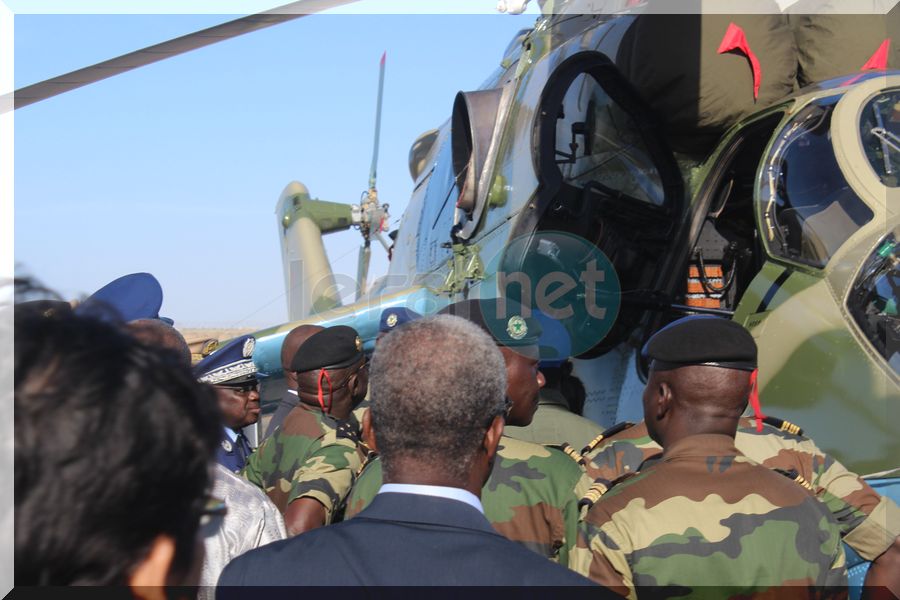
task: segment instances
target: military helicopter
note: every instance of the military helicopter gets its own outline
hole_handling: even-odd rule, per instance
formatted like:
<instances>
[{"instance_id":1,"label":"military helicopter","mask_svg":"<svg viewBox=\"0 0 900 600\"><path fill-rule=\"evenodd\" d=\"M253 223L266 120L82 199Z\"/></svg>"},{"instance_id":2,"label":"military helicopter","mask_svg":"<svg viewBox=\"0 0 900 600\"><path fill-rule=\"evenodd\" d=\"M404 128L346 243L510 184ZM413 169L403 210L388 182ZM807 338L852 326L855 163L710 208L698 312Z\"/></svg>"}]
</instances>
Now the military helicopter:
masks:
<instances>
[{"instance_id":1,"label":"military helicopter","mask_svg":"<svg viewBox=\"0 0 900 600\"><path fill-rule=\"evenodd\" d=\"M766 411L801 425L821 446L856 471L869 474L896 470L900 447L890 417L900 399L900 274L898 172L900 165L900 78L886 25L865 44L839 48L846 58L830 70L806 62L802 79L792 59L778 67L779 36L791 30L783 21L758 25L769 33L761 48L750 17L697 15L674 28L643 3L614 14L586 14L578 2L555 2L530 29L518 33L481 89L457 94L448 120L422 133L408 155L414 191L391 242L385 240L387 206L378 202L375 157L368 186L359 205L317 201L303 184L291 182L276 203L290 322L257 332L256 362L271 377L263 394L269 400L279 396L280 344L287 332L300 323L351 324L371 348L382 309L402 305L427 314L462 297L507 295L500 274L540 261L578 281L575 258L555 234L577 237L605 255L620 291L603 327L583 313L563 322L574 336L603 330L577 351L576 371L589 393L584 414L603 424L639 417L639 398L646 370L636 349L660 326L682 314L708 313L738 320L752 332L761 347L760 390ZM357 226L363 236L354 302L341 306L320 235ZM672 106L671 98L709 98L706 75L697 71L712 39L712 55L722 60L716 84L728 109L712 124L701 121L712 111ZM98 78L90 69L16 93L16 106ZM642 43L663 29L680 31L681 46L670 46L669 62L648 61ZM367 274L372 238L392 252L387 274L368 285ZM220 38L294 17L273 12L222 26ZM108 66L123 68L161 56L159 49ZM161 53L177 53L200 45L188 35ZM581 286L569 295L580 301L590 289ZM692 93L665 85L694 85Z\"/></svg>"},{"instance_id":2,"label":"military helicopter","mask_svg":"<svg viewBox=\"0 0 900 600\"><path fill-rule=\"evenodd\" d=\"M638 416L644 368L635 351L652 332L676 315L705 312L733 318L748 327L761 345L760 385L767 411L802 425L822 446L853 468L868 473L892 469L900 447L887 415L900 399L900 323L895 308L898 294L897 193L899 74L882 69L855 72L801 89L744 115L700 154L689 150L674 154L654 112L609 58L616 55L638 16L573 15L563 11L548 16L512 41L498 71L480 90L458 94L449 121L422 134L410 150L410 172L416 186L394 242L389 272L347 305L320 311L319 306L335 303L333 282L316 269L298 286L299 266L323 261L297 251L302 240L310 244L313 223L323 232L359 224L368 243L367 209L312 201L302 184L289 184L278 203L292 322L259 332L259 364L265 370L279 370L278 348L283 335L300 322L352 325L371 344L382 309L401 304L427 314L466 294L502 295L489 257L502 256L502 264L520 264L541 253L542 231L566 232L591 242L609 257L622 286L616 321L602 339L581 351L575 368L589 391L585 414L605 424ZM846 431L867 431L865 445Z\"/></svg>"}]
</instances>

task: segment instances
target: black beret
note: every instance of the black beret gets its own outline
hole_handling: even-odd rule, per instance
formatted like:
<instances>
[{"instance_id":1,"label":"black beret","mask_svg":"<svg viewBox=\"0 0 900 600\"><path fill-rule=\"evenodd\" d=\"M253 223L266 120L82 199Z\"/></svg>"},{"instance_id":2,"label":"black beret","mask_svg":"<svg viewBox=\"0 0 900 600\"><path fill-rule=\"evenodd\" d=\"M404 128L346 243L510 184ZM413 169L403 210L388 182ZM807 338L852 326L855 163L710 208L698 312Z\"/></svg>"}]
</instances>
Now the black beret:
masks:
<instances>
[{"instance_id":1,"label":"black beret","mask_svg":"<svg viewBox=\"0 0 900 600\"><path fill-rule=\"evenodd\" d=\"M533 311L529 310L527 317L522 306L516 301L509 299L500 300L494 299L471 299L452 304L442 309L439 314L448 314L458 316L476 324L492 336L498 345L510 347L519 347L537 344L542 331L540 323L534 316Z\"/></svg>"},{"instance_id":2,"label":"black beret","mask_svg":"<svg viewBox=\"0 0 900 600\"><path fill-rule=\"evenodd\" d=\"M327 328L309 337L298 349L291 362L291 371L304 372L324 368L342 368L355 364L363 355L363 344L356 330L348 326L339 325Z\"/></svg>"},{"instance_id":3,"label":"black beret","mask_svg":"<svg viewBox=\"0 0 900 600\"><path fill-rule=\"evenodd\" d=\"M654 334L645 345L642 351L643 357L654 362L649 367L654 370L665 370L694 365L707 365L751 371L757 367L757 346L751 334L741 325L733 321L718 317L703 315L697 315L679 319L669 324Z\"/></svg>"}]
</instances>

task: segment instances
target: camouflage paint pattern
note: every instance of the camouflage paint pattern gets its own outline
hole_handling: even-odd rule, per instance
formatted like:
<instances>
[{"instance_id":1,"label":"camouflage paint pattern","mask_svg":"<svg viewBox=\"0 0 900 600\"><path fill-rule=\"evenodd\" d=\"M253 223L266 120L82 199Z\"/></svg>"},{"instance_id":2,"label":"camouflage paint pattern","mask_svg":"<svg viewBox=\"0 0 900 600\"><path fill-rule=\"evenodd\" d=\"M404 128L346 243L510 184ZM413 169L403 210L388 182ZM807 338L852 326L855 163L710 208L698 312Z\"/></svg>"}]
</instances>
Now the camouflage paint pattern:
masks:
<instances>
[{"instance_id":1,"label":"camouflage paint pattern","mask_svg":"<svg viewBox=\"0 0 900 600\"><path fill-rule=\"evenodd\" d=\"M580 515L579 500L592 484L578 464L559 450L502 436L492 472L482 491L481 498L486 517L497 531L509 539L564 565L568 565L570 551L574 547ZM377 494L382 482L381 461L376 459L368 463L355 484L348 501L347 519L363 510Z\"/></svg>"},{"instance_id":2,"label":"camouflage paint pattern","mask_svg":"<svg viewBox=\"0 0 900 600\"><path fill-rule=\"evenodd\" d=\"M580 527L578 542L570 561L570 568L630 598L637 598L636 587L658 585L655 596L750 597L776 593L783 586L839 587L848 585L839 528L827 507L798 483L741 455L728 435L704 434L690 436L672 444L662 460L611 489L590 509Z\"/></svg>"},{"instance_id":3,"label":"camouflage paint pattern","mask_svg":"<svg viewBox=\"0 0 900 600\"><path fill-rule=\"evenodd\" d=\"M839 525L845 542L867 560L872 560L886 550L900 533L900 508L891 500L878 494L865 481L819 449L810 439L765 425L762 432L757 432L754 419L742 418L734 443L742 453L753 461L771 469L794 471L812 485L814 493L828 506ZM585 454L585 467L591 479L608 484L625 474L637 472L646 460L658 458L662 450L649 436L645 423L641 422L604 440L599 446Z\"/></svg>"},{"instance_id":4,"label":"camouflage paint pattern","mask_svg":"<svg viewBox=\"0 0 900 600\"><path fill-rule=\"evenodd\" d=\"M359 425L355 415L344 421L339 421L315 408L301 404L289 413L281 427L261 444L251 456L242 474L247 480L265 491L282 514L290 502L301 497L312 498L320 502L326 509L326 524L331 523L335 516L340 513L355 476L361 465L357 444Z\"/></svg>"}]
</instances>

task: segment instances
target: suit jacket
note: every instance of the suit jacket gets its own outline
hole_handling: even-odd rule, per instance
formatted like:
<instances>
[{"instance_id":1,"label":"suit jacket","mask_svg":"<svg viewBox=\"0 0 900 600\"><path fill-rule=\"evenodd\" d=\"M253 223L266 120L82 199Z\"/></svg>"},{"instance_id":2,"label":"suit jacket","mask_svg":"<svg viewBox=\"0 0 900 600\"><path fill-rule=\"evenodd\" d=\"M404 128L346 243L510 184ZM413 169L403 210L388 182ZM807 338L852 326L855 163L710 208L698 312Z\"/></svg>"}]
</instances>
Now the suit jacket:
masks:
<instances>
[{"instance_id":1,"label":"suit jacket","mask_svg":"<svg viewBox=\"0 0 900 600\"><path fill-rule=\"evenodd\" d=\"M509 586L588 586L590 581L508 540L495 531L481 513L465 503L450 499L403 493L384 493L378 495L368 507L353 519L305 533L291 539L271 544L238 557L227 566L220 579L217 594L219 600L242 597L241 589L226 586L290 585L295 586L365 585L472 586L502 585ZM593 590L591 598L596 598L599 591Z\"/></svg>"}]
</instances>

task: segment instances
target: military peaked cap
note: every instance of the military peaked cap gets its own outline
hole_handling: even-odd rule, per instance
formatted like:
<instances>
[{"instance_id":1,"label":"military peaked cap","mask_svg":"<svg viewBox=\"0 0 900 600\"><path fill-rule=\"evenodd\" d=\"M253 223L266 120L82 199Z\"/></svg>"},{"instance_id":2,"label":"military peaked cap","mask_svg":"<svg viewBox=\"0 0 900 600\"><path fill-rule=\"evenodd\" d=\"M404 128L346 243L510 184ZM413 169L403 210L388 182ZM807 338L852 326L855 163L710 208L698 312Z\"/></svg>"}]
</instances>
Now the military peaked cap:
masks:
<instances>
[{"instance_id":1,"label":"military peaked cap","mask_svg":"<svg viewBox=\"0 0 900 600\"><path fill-rule=\"evenodd\" d=\"M194 373L198 381L215 385L236 385L256 381L259 373L252 359L252 355L255 347L255 338L250 335L244 335L230 341L199 362L194 367Z\"/></svg>"},{"instance_id":2,"label":"military peaked cap","mask_svg":"<svg viewBox=\"0 0 900 600\"><path fill-rule=\"evenodd\" d=\"M379 333L387 333L392 331L399 326L422 317L419 313L403 307L396 307L383 310L381 314L379 329Z\"/></svg>"},{"instance_id":3,"label":"military peaked cap","mask_svg":"<svg viewBox=\"0 0 900 600\"><path fill-rule=\"evenodd\" d=\"M349 326L339 325L327 328L312 335L299 347L292 360L291 365L291 371L304 372L324 368L334 369L347 367L359 361L363 355L363 344L356 330Z\"/></svg>"},{"instance_id":4,"label":"military peaked cap","mask_svg":"<svg viewBox=\"0 0 900 600\"><path fill-rule=\"evenodd\" d=\"M751 334L739 324L730 320L713 316L699 315L686 317L672 322L654 334L643 347L642 354L645 358L653 361L649 367L654 370L667 370L694 365L706 365L751 371L757 368L757 346Z\"/></svg>"},{"instance_id":5,"label":"military peaked cap","mask_svg":"<svg viewBox=\"0 0 900 600\"><path fill-rule=\"evenodd\" d=\"M542 331L539 338L540 362L541 367L559 368L571 355L571 337L563 324L558 321L539 311L534 311L535 318L539 321Z\"/></svg>"},{"instance_id":6,"label":"military peaked cap","mask_svg":"<svg viewBox=\"0 0 900 600\"><path fill-rule=\"evenodd\" d=\"M139 319L161 319L171 325L173 321L158 315L163 299L163 293L160 283L151 273L134 273L117 278L95 292L75 308L75 313L82 316L88 316L107 321L119 320L127 322Z\"/></svg>"},{"instance_id":7,"label":"military peaked cap","mask_svg":"<svg viewBox=\"0 0 900 600\"><path fill-rule=\"evenodd\" d=\"M490 299L471 299L452 304L442 309L438 314L448 314L461 317L477 325L490 334L498 345L510 347L520 347L538 344L542 329L532 310L525 311L523 306L514 300L494 298Z\"/></svg>"}]
</instances>

